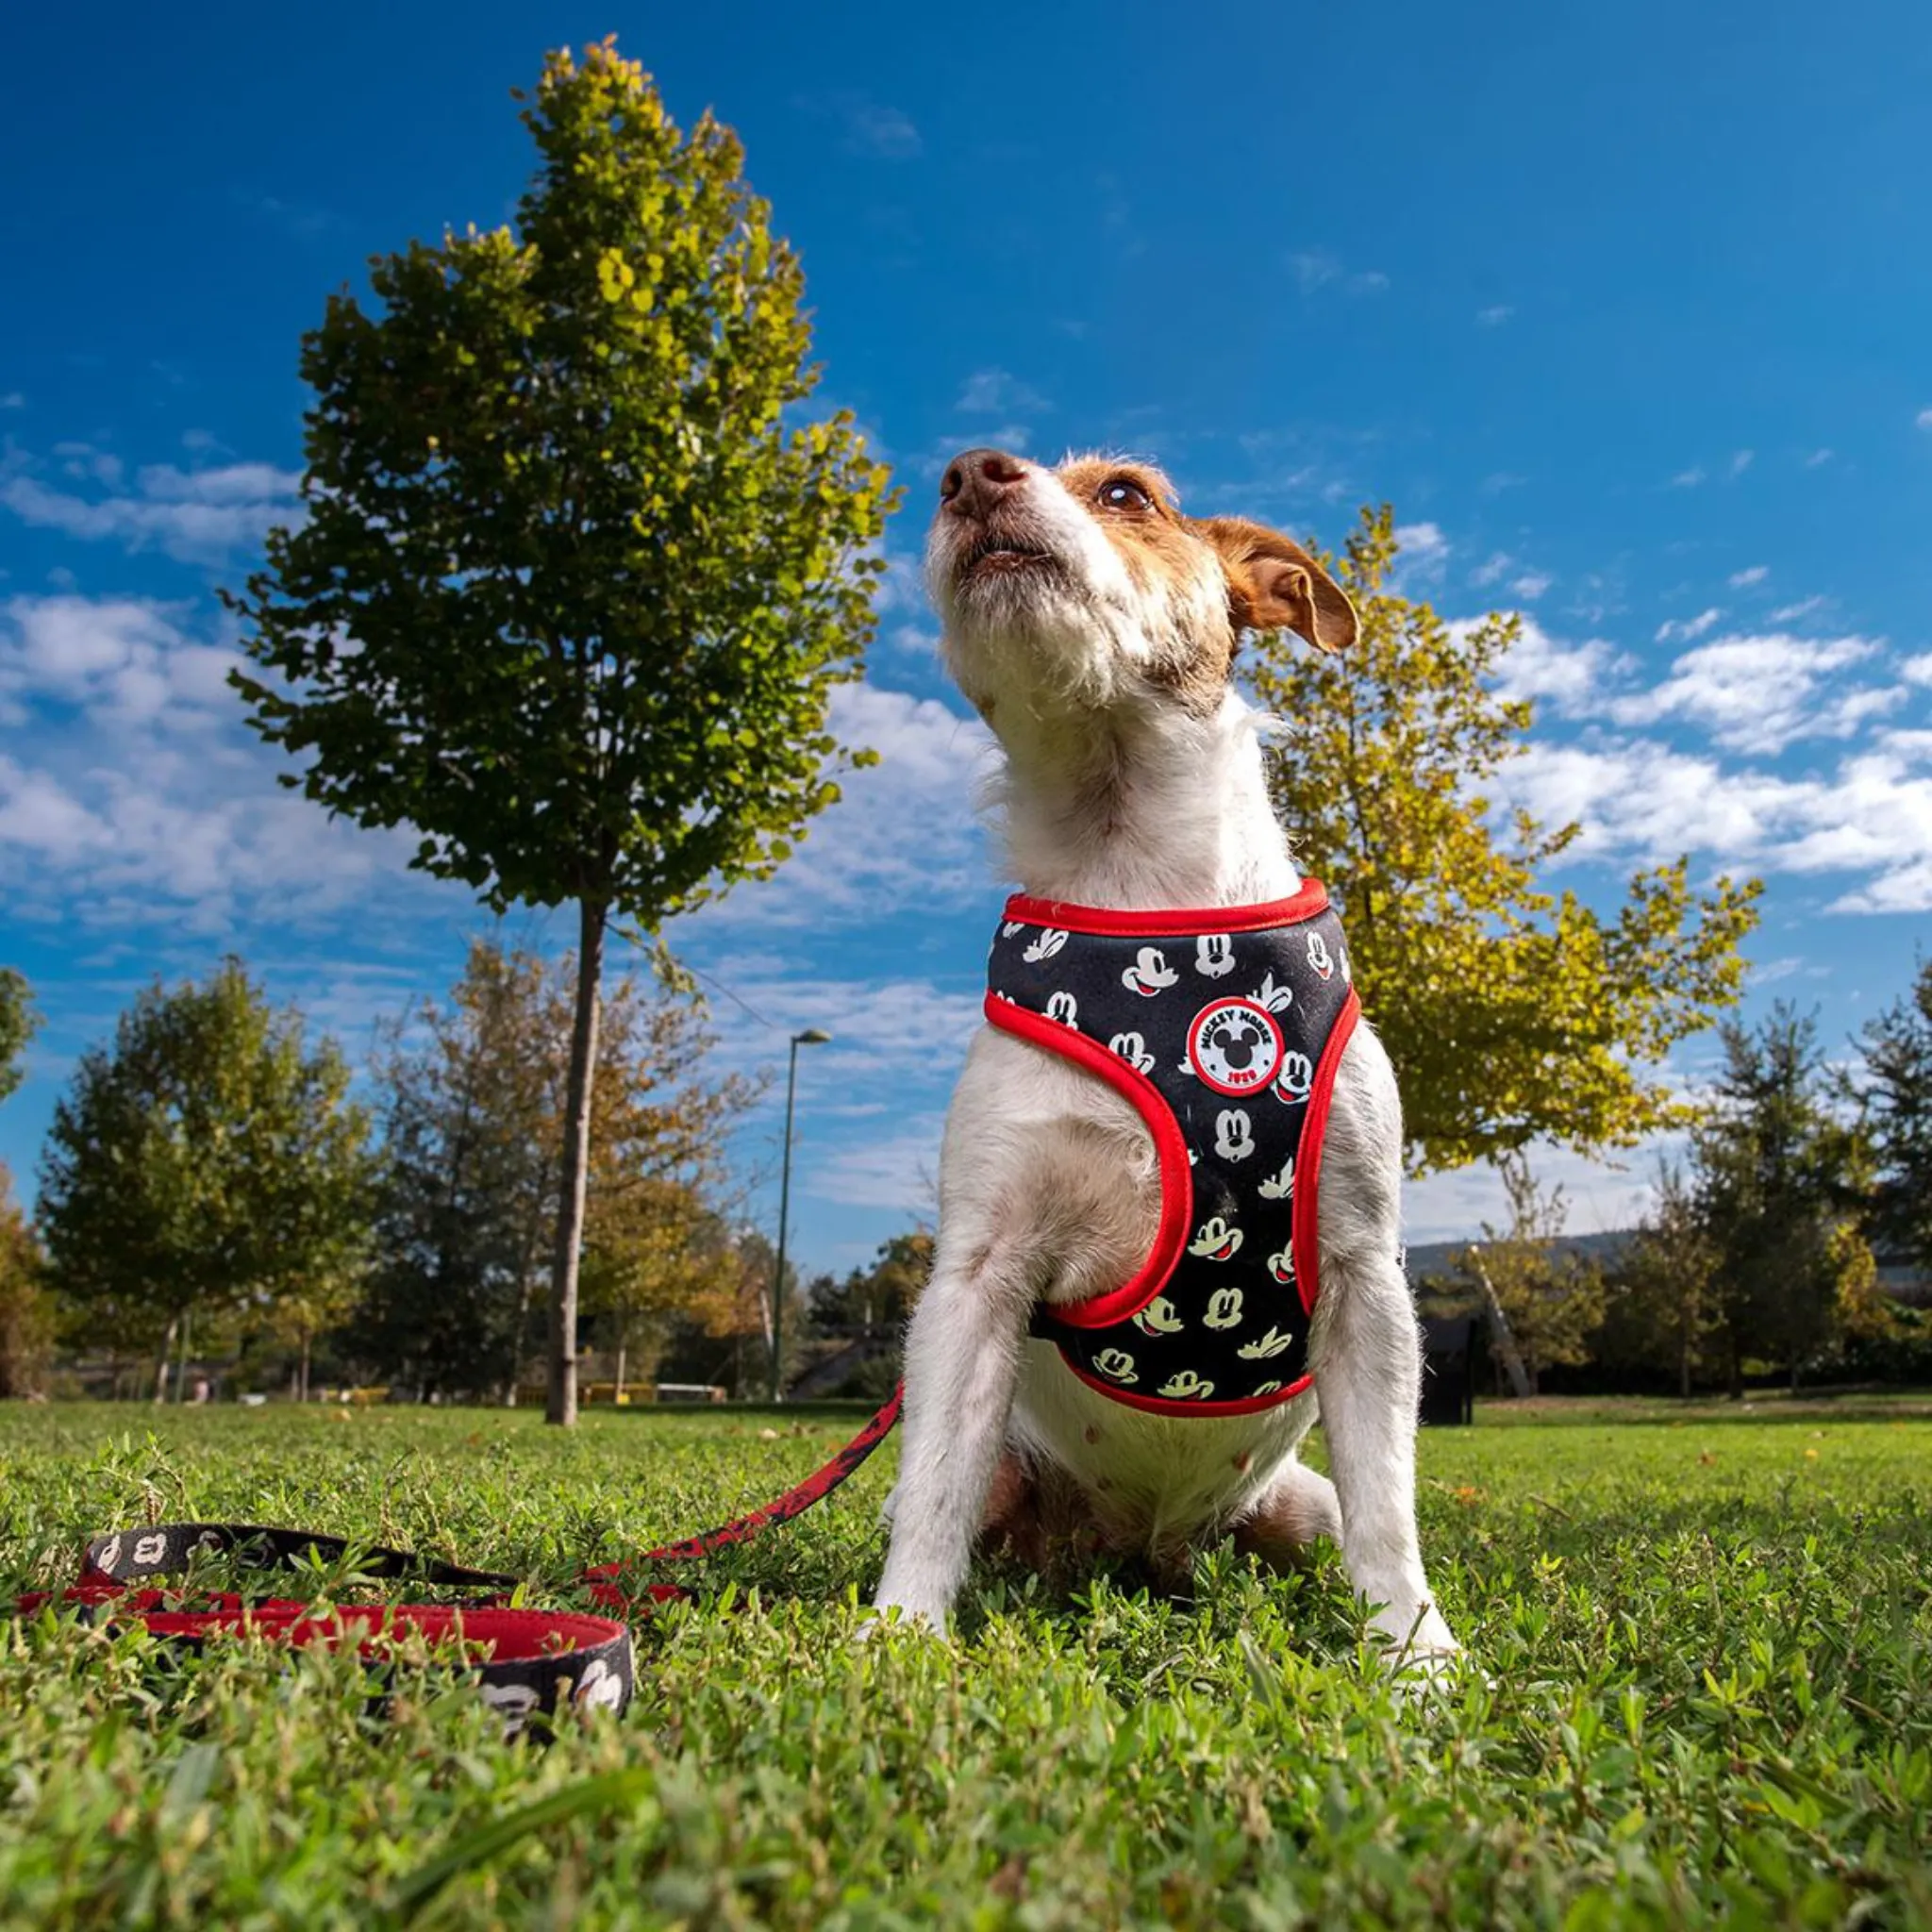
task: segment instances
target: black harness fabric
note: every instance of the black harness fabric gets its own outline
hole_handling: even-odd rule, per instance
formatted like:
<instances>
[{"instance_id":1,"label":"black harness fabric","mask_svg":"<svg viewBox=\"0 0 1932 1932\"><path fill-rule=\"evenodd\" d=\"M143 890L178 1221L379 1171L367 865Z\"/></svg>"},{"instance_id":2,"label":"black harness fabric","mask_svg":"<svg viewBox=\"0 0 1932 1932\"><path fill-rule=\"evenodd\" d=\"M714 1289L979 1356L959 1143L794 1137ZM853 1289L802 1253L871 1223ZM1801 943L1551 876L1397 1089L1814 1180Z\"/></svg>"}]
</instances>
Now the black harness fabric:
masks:
<instances>
[{"instance_id":1,"label":"black harness fabric","mask_svg":"<svg viewBox=\"0 0 1932 1932\"><path fill-rule=\"evenodd\" d=\"M1167 916L1141 915L1153 931L1109 930L1132 916L1011 900L990 950L988 1021L1079 1061L1078 1039L1106 1051L1085 1062L1136 1101L1160 1145L1162 1115L1177 1127L1186 1158L1163 1158L1164 1227L1152 1262L1170 1247L1173 1259L1100 1325L1042 1304L1032 1331L1055 1341L1075 1374L1121 1402L1158 1412L1206 1414L1245 1410L1287 1400L1307 1384L1308 1324L1315 1283L1304 1307L1300 1276L1314 1261L1294 1244L1296 1170L1321 1129L1326 1089L1316 1079L1332 1035L1356 1006L1340 921L1319 888L1311 886L1287 903L1294 917L1242 931L1241 921L1274 908L1224 908L1229 930L1172 933ZM1112 1297L1099 1296L1080 1308L1105 1310Z\"/></svg>"}]
</instances>

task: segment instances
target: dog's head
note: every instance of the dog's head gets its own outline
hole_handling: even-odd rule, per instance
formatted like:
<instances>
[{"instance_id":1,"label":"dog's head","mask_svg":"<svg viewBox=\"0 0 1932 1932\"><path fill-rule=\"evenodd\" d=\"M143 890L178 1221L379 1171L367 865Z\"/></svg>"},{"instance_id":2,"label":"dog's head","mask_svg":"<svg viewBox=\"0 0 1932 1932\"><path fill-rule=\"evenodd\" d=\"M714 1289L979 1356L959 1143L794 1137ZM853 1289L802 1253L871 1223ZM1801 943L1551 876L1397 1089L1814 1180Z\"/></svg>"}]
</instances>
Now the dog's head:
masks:
<instances>
[{"instance_id":1,"label":"dog's head","mask_svg":"<svg viewBox=\"0 0 1932 1932\"><path fill-rule=\"evenodd\" d=\"M1346 596L1313 558L1288 537L1241 518L1184 518L1164 475L1148 465L1082 455L1051 468L992 449L974 449L955 458L943 475L925 556L930 590L943 623L947 660L963 692L991 721L1003 697L1016 693L1029 709L1107 710L1136 703L1176 703L1202 716L1218 709L1242 631L1290 628L1324 652L1341 649L1355 638L1357 619Z\"/></svg>"}]
</instances>

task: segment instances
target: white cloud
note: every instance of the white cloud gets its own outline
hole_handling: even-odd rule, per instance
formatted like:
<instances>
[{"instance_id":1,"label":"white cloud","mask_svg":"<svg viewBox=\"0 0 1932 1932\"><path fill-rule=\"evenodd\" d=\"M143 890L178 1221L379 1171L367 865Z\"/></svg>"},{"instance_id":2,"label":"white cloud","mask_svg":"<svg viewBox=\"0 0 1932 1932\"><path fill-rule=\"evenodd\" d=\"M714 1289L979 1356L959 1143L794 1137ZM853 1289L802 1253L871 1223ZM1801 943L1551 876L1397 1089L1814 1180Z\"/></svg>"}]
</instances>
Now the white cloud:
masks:
<instances>
[{"instance_id":1,"label":"white cloud","mask_svg":"<svg viewBox=\"0 0 1932 1932\"><path fill-rule=\"evenodd\" d=\"M1318 248L1290 254L1287 260L1302 293L1306 296L1324 288L1354 295L1380 292L1390 286L1389 275L1378 271L1351 272L1329 251Z\"/></svg>"},{"instance_id":2,"label":"white cloud","mask_svg":"<svg viewBox=\"0 0 1932 1932\"><path fill-rule=\"evenodd\" d=\"M1867 875L1835 903L1838 910L1932 911L1932 759L1895 745L1846 757L1831 774L1790 779L1755 769L1725 769L1712 757L1678 752L1648 740L1589 744L1534 741L1498 775L1498 810L1524 808L1547 824L1579 821L1584 828L1567 856L1575 860L1662 862L1690 848L1714 864L1779 874L1859 873Z\"/></svg>"},{"instance_id":3,"label":"white cloud","mask_svg":"<svg viewBox=\"0 0 1932 1932\"><path fill-rule=\"evenodd\" d=\"M846 108L847 146L855 151L883 158L903 159L917 158L924 150L920 133L909 117L898 108L867 101L853 101Z\"/></svg>"},{"instance_id":4,"label":"white cloud","mask_svg":"<svg viewBox=\"0 0 1932 1932\"><path fill-rule=\"evenodd\" d=\"M1555 581L1554 577L1545 573L1530 571L1511 580L1510 587L1513 592L1525 601L1534 602L1545 594Z\"/></svg>"},{"instance_id":5,"label":"white cloud","mask_svg":"<svg viewBox=\"0 0 1932 1932\"><path fill-rule=\"evenodd\" d=\"M1001 368L988 368L972 374L954 408L960 412L1024 416L1047 410L1050 407L1046 399Z\"/></svg>"},{"instance_id":6,"label":"white cloud","mask_svg":"<svg viewBox=\"0 0 1932 1932\"><path fill-rule=\"evenodd\" d=\"M181 608L142 600L15 596L0 607L0 708L30 724L11 756L0 757L0 872L10 909L90 927L164 917L208 930L222 925L244 907L264 907L297 922L368 897L381 876L401 877L410 841L403 832L361 832L275 784L281 756L254 741L225 678L236 657L225 645L195 634Z\"/></svg>"},{"instance_id":7,"label":"white cloud","mask_svg":"<svg viewBox=\"0 0 1932 1932\"><path fill-rule=\"evenodd\" d=\"M1548 699L1566 713L1594 708L1607 675L1619 666L1609 643L1596 639L1573 647L1551 637L1532 617L1520 615L1517 639L1500 667L1496 687L1505 697ZM1450 625L1452 635L1458 636L1474 626L1472 620L1459 620Z\"/></svg>"},{"instance_id":8,"label":"white cloud","mask_svg":"<svg viewBox=\"0 0 1932 1932\"><path fill-rule=\"evenodd\" d=\"M1720 608L1712 608L1706 609L1693 619L1666 621L1655 633L1655 641L1667 642L1674 640L1691 641L1703 635L1716 625L1724 614Z\"/></svg>"},{"instance_id":9,"label":"white cloud","mask_svg":"<svg viewBox=\"0 0 1932 1932\"><path fill-rule=\"evenodd\" d=\"M1639 724L1678 719L1706 727L1717 744L1745 753L1772 754L1803 738L1850 736L1860 724L1892 708L1904 693L1899 688L1842 687L1830 675L1873 656L1877 645L1857 636L1820 641L1773 634L1722 638L1675 658L1670 678L1649 691L1616 700L1609 713L1619 724Z\"/></svg>"},{"instance_id":10,"label":"white cloud","mask_svg":"<svg viewBox=\"0 0 1932 1932\"><path fill-rule=\"evenodd\" d=\"M1393 533L1400 555L1400 564L1403 571L1415 575L1434 575L1440 574L1452 548L1441 527L1433 522L1422 522L1397 526Z\"/></svg>"},{"instance_id":11,"label":"white cloud","mask_svg":"<svg viewBox=\"0 0 1932 1932\"><path fill-rule=\"evenodd\" d=\"M1827 447L1821 447L1810 452L1805 458L1805 468L1819 468L1834 459L1835 451Z\"/></svg>"},{"instance_id":12,"label":"white cloud","mask_svg":"<svg viewBox=\"0 0 1932 1932\"><path fill-rule=\"evenodd\" d=\"M1483 563L1470 573L1469 582L1473 587L1485 588L1501 580L1512 566L1514 559L1507 553L1495 552Z\"/></svg>"},{"instance_id":13,"label":"white cloud","mask_svg":"<svg viewBox=\"0 0 1932 1932\"><path fill-rule=\"evenodd\" d=\"M1734 479L1743 474L1751 465L1755 457L1755 452L1748 448L1735 451L1729 460L1728 474Z\"/></svg>"},{"instance_id":14,"label":"white cloud","mask_svg":"<svg viewBox=\"0 0 1932 1932\"><path fill-rule=\"evenodd\" d=\"M1932 651L1904 659L1899 666L1900 675L1910 684L1932 687Z\"/></svg>"},{"instance_id":15,"label":"white cloud","mask_svg":"<svg viewBox=\"0 0 1932 1932\"><path fill-rule=\"evenodd\" d=\"M1628 1229L1653 1207L1657 1158L1677 1154L1681 1137L1659 1136L1618 1157L1614 1165L1539 1141L1526 1150L1532 1174L1542 1187L1562 1189L1569 1210L1566 1231L1578 1234ZM1404 1188L1404 1240L1411 1246L1477 1238L1484 1224L1501 1227L1508 1224L1508 1205L1499 1172L1485 1164L1476 1164L1409 1182Z\"/></svg>"},{"instance_id":16,"label":"white cloud","mask_svg":"<svg viewBox=\"0 0 1932 1932\"><path fill-rule=\"evenodd\" d=\"M1916 428L1925 431L1932 431L1932 407L1919 411L1914 420Z\"/></svg>"},{"instance_id":17,"label":"white cloud","mask_svg":"<svg viewBox=\"0 0 1932 1932\"><path fill-rule=\"evenodd\" d=\"M840 687L833 699L829 727L841 743L879 750L880 764L841 776L841 799L812 823L809 836L773 879L754 890L741 889L693 917L708 925L735 927L752 919L768 927L864 927L895 911L965 901L987 892L996 874L993 852L974 806L992 770L992 740L979 721L959 716L940 702L863 683Z\"/></svg>"},{"instance_id":18,"label":"white cloud","mask_svg":"<svg viewBox=\"0 0 1932 1932\"><path fill-rule=\"evenodd\" d=\"M1760 584L1770 575L1768 566L1758 565L1743 569L1731 575L1726 580L1731 589L1741 589Z\"/></svg>"},{"instance_id":19,"label":"white cloud","mask_svg":"<svg viewBox=\"0 0 1932 1932\"><path fill-rule=\"evenodd\" d=\"M1700 467L1693 466L1674 475L1670 480L1672 488L1694 488L1702 484L1706 479L1706 472Z\"/></svg>"},{"instance_id":20,"label":"white cloud","mask_svg":"<svg viewBox=\"0 0 1932 1932\"><path fill-rule=\"evenodd\" d=\"M24 393L16 390L0 395L0 409L17 409L25 408L26 399Z\"/></svg>"},{"instance_id":21,"label":"white cloud","mask_svg":"<svg viewBox=\"0 0 1932 1932\"><path fill-rule=\"evenodd\" d=\"M31 525L55 528L82 541L117 541L131 552L156 548L184 562L220 562L239 549L258 544L271 526L301 522L300 475L257 462L194 472L163 465L143 468L137 480L138 492L95 499L58 491L19 471L0 479L0 503ZM79 444L58 445L66 472L118 489L123 473L119 459Z\"/></svg>"},{"instance_id":22,"label":"white cloud","mask_svg":"<svg viewBox=\"0 0 1932 1932\"><path fill-rule=\"evenodd\" d=\"M1772 611L1771 622L1782 624L1795 622L1812 614L1824 608L1827 601L1823 595L1815 595Z\"/></svg>"}]
</instances>

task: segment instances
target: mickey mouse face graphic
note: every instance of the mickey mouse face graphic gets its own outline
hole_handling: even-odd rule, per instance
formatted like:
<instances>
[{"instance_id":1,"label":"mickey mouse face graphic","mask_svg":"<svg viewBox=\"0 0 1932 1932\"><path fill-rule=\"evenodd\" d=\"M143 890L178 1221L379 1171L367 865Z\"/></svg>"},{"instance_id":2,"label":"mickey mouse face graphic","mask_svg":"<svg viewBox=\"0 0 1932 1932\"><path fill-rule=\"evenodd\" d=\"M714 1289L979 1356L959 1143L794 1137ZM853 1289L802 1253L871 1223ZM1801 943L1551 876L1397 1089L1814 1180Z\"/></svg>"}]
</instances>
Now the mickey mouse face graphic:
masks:
<instances>
[{"instance_id":1,"label":"mickey mouse face graphic","mask_svg":"<svg viewBox=\"0 0 1932 1932\"><path fill-rule=\"evenodd\" d=\"M1197 1231L1189 1247L1189 1252L1196 1257L1220 1261L1231 1259L1241 1247L1243 1238L1241 1230L1219 1215L1205 1222Z\"/></svg>"},{"instance_id":2,"label":"mickey mouse face graphic","mask_svg":"<svg viewBox=\"0 0 1932 1932\"><path fill-rule=\"evenodd\" d=\"M1161 1397L1183 1400L1203 1400L1211 1395L1215 1385L1210 1381L1205 1380L1193 1370L1185 1370L1175 1374L1160 1386L1158 1392Z\"/></svg>"},{"instance_id":3,"label":"mickey mouse face graphic","mask_svg":"<svg viewBox=\"0 0 1932 1932\"><path fill-rule=\"evenodd\" d=\"M1099 1373L1112 1380L1124 1385L1137 1382L1139 1378L1133 1357L1116 1347L1102 1351L1094 1357L1093 1366Z\"/></svg>"},{"instance_id":4,"label":"mickey mouse face graphic","mask_svg":"<svg viewBox=\"0 0 1932 1932\"><path fill-rule=\"evenodd\" d=\"M1161 951L1153 945L1140 948L1135 963L1123 972L1121 978L1126 988L1145 997L1152 997L1177 981L1179 974L1166 960Z\"/></svg>"},{"instance_id":5,"label":"mickey mouse face graphic","mask_svg":"<svg viewBox=\"0 0 1932 1932\"><path fill-rule=\"evenodd\" d=\"M1285 1052L1279 1029L1272 1014L1257 1002L1241 997L1213 1002L1197 1014L1188 1030L1187 1052L1189 1069L1216 1091L1238 1096L1261 1091L1274 1079Z\"/></svg>"},{"instance_id":6,"label":"mickey mouse face graphic","mask_svg":"<svg viewBox=\"0 0 1932 1932\"><path fill-rule=\"evenodd\" d=\"M1233 971L1236 963L1230 936L1225 935L1203 935L1196 941L1196 971L1205 976L1219 978Z\"/></svg>"},{"instance_id":7,"label":"mickey mouse face graphic","mask_svg":"<svg viewBox=\"0 0 1932 1932\"><path fill-rule=\"evenodd\" d=\"M1324 982L1330 979L1335 969L1323 934L1319 930L1307 933L1306 952L1309 967Z\"/></svg>"}]
</instances>

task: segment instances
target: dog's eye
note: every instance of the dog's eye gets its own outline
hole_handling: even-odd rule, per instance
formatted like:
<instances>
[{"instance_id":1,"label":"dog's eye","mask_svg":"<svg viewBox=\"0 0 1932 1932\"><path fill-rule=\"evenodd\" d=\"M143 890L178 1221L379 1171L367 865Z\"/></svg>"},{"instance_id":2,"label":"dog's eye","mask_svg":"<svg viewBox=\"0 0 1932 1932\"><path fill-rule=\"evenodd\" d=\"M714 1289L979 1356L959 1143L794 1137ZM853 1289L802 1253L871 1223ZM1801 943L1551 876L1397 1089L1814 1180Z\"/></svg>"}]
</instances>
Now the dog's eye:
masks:
<instances>
[{"instance_id":1,"label":"dog's eye","mask_svg":"<svg viewBox=\"0 0 1932 1932\"><path fill-rule=\"evenodd\" d=\"M1152 509L1152 501L1148 493L1131 479L1116 476L1104 483L1097 493L1096 500L1101 506L1112 509L1139 513Z\"/></svg>"}]
</instances>

